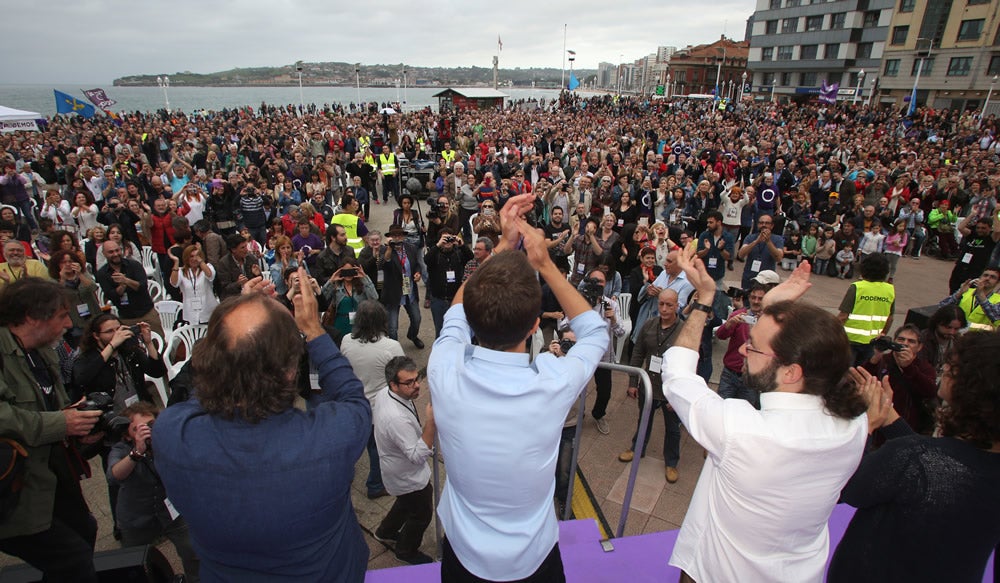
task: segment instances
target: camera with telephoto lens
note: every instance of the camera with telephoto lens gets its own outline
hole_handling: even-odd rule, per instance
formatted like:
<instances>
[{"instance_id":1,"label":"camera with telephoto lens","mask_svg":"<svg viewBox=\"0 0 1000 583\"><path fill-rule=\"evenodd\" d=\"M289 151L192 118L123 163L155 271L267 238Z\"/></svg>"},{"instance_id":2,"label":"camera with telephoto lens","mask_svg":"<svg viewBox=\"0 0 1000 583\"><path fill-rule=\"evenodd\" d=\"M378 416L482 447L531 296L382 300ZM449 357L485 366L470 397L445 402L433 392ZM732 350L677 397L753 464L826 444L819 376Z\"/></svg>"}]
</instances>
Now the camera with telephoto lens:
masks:
<instances>
[{"instance_id":1,"label":"camera with telephoto lens","mask_svg":"<svg viewBox=\"0 0 1000 583\"><path fill-rule=\"evenodd\" d=\"M881 337L874 340L871 344L874 350L879 351L884 351L889 350L895 352L899 352L905 349L905 346L891 340L887 337Z\"/></svg>"},{"instance_id":2,"label":"camera with telephoto lens","mask_svg":"<svg viewBox=\"0 0 1000 583\"><path fill-rule=\"evenodd\" d=\"M119 417L114 411L114 399L108 392L94 392L88 394L86 399L75 408L80 411L100 411L101 415L98 418L97 422L90 433L92 434L102 432L110 433L113 427L117 425L115 419Z\"/></svg>"},{"instance_id":3,"label":"camera with telephoto lens","mask_svg":"<svg viewBox=\"0 0 1000 583\"><path fill-rule=\"evenodd\" d=\"M568 339L562 339L558 342L560 350L563 355L567 354L570 349L575 345L575 341Z\"/></svg>"},{"instance_id":4,"label":"camera with telephoto lens","mask_svg":"<svg viewBox=\"0 0 1000 583\"><path fill-rule=\"evenodd\" d=\"M588 277L583 279L578 289L583 297L586 299L591 307L596 307L599 301L603 300L604 294L604 283L594 278Z\"/></svg>"}]
</instances>

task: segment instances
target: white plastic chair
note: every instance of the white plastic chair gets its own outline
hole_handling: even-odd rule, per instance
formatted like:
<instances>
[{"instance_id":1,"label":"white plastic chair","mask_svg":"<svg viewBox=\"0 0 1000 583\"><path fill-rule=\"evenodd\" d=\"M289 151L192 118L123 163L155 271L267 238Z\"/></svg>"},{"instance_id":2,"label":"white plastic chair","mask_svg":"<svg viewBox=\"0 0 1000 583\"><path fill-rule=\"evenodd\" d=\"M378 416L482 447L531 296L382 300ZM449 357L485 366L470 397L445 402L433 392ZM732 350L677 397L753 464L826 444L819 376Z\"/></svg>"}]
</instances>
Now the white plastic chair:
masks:
<instances>
[{"instance_id":1,"label":"white plastic chair","mask_svg":"<svg viewBox=\"0 0 1000 583\"><path fill-rule=\"evenodd\" d=\"M166 408L169 397L169 394L166 377L159 378L145 375L145 380L153 384L156 388L162 402L162 406ZM151 332L152 342L156 348L157 352L161 354L161 359L163 359L164 339L157 332Z\"/></svg>"},{"instance_id":2,"label":"white plastic chair","mask_svg":"<svg viewBox=\"0 0 1000 583\"><path fill-rule=\"evenodd\" d=\"M147 279L147 288L149 292L151 298L154 303L158 302L166 298L164 292L163 286L155 280Z\"/></svg>"},{"instance_id":3,"label":"white plastic chair","mask_svg":"<svg viewBox=\"0 0 1000 583\"><path fill-rule=\"evenodd\" d=\"M141 253L141 261L146 273L147 279L156 281L162 284L160 271L158 265L158 258L151 246L143 246L140 251Z\"/></svg>"},{"instance_id":4,"label":"white plastic chair","mask_svg":"<svg viewBox=\"0 0 1000 583\"><path fill-rule=\"evenodd\" d=\"M537 357L543 347L544 339L541 327L539 326L533 334L531 338L530 357L532 361Z\"/></svg>"},{"instance_id":5,"label":"white plastic chair","mask_svg":"<svg viewBox=\"0 0 1000 583\"><path fill-rule=\"evenodd\" d=\"M101 306L109 305L111 306L110 310L112 314L118 315L118 310L113 304L109 304L105 297L103 290L99 284L95 290L95 294L98 301Z\"/></svg>"},{"instance_id":6,"label":"white plastic chair","mask_svg":"<svg viewBox=\"0 0 1000 583\"><path fill-rule=\"evenodd\" d=\"M629 310L633 295L631 293L623 293L618 295L621 322L625 330L625 334L621 337L615 337L613 346L615 354L615 362L620 362L624 346L631 334L633 326L631 319L629 317Z\"/></svg>"},{"instance_id":7,"label":"white plastic chair","mask_svg":"<svg viewBox=\"0 0 1000 583\"><path fill-rule=\"evenodd\" d=\"M178 313L183 309L183 303L172 300L155 301L154 307L159 315L164 333L164 337L168 342L175 327L178 317Z\"/></svg>"},{"instance_id":8,"label":"white plastic chair","mask_svg":"<svg viewBox=\"0 0 1000 583\"><path fill-rule=\"evenodd\" d=\"M207 325L203 324L197 324L195 325L184 325L174 330L170 336L163 354L164 363L166 364L169 378L175 377L183 366L192 355L193 347L196 341L204 337L207 332ZM185 356L179 360L174 361L174 354L178 346L183 346L185 350Z\"/></svg>"}]
</instances>

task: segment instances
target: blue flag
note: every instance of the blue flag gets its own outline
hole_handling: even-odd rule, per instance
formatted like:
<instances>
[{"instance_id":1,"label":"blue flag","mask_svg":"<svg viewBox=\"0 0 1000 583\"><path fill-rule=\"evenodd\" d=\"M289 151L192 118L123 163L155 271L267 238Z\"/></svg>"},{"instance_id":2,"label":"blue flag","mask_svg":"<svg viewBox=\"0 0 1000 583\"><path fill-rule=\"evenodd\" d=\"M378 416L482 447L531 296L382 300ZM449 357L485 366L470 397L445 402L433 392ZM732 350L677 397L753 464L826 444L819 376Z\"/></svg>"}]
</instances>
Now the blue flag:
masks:
<instances>
[{"instance_id":1,"label":"blue flag","mask_svg":"<svg viewBox=\"0 0 1000 583\"><path fill-rule=\"evenodd\" d=\"M76 113L86 118L92 118L95 114L95 110L94 106L86 103L68 94L54 90L55 102L56 100L57 113Z\"/></svg>"},{"instance_id":2,"label":"blue flag","mask_svg":"<svg viewBox=\"0 0 1000 583\"><path fill-rule=\"evenodd\" d=\"M575 90L580 84L580 83L575 76L573 72L571 72L568 84L568 89L571 91Z\"/></svg>"}]
</instances>

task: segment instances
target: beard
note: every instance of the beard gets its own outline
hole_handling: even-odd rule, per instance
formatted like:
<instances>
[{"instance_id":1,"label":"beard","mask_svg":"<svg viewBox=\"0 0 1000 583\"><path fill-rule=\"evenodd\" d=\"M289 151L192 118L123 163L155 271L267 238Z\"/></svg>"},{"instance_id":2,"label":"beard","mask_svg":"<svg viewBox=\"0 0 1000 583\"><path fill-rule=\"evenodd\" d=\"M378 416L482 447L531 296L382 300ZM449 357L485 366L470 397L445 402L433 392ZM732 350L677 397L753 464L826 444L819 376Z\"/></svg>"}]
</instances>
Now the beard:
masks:
<instances>
[{"instance_id":1,"label":"beard","mask_svg":"<svg viewBox=\"0 0 1000 583\"><path fill-rule=\"evenodd\" d=\"M742 381L747 387L760 393L773 392L777 387L777 372L779 365L772 359L764 369L756 373L750 373L748 366L744 365L744 370L742 376Z\"/></svg>"}]
</instances>

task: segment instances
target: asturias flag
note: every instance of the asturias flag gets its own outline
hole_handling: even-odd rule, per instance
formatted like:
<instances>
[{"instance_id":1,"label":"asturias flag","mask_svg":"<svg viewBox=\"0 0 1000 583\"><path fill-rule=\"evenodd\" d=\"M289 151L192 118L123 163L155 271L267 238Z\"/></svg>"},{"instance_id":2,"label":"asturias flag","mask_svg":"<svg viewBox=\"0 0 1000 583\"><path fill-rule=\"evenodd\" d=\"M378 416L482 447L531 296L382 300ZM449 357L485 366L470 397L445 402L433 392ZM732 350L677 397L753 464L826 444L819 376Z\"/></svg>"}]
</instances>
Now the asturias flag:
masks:
<instances>
[{"instance_id":1,"label":"asturias flag","mask_svg":"<svg viewBox=\"0 0 1000 583\"><path fill-rule=\"evenodd\" d=\"M94 117L95 113L94 106L86 103L68 94L54 90L55 102L56 100L57 113L76 113L86 118Z\"/></svg>"},{"instance_id":2,"label":"asturias flag","mask_svg":"<svg viewBox=\"0 0 1000 583\"><path fill-rule=\"evenodd\" d=\"M568 89L571 91L575 90L580 84L580 83L573 72L571 72L568 84Z\"/></svg>"}]
</instances>

